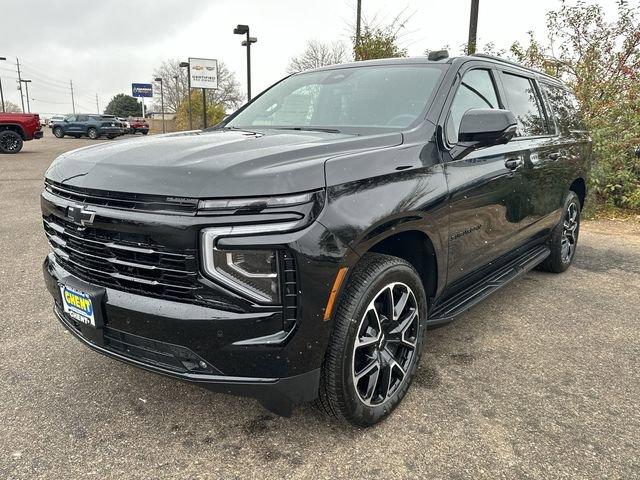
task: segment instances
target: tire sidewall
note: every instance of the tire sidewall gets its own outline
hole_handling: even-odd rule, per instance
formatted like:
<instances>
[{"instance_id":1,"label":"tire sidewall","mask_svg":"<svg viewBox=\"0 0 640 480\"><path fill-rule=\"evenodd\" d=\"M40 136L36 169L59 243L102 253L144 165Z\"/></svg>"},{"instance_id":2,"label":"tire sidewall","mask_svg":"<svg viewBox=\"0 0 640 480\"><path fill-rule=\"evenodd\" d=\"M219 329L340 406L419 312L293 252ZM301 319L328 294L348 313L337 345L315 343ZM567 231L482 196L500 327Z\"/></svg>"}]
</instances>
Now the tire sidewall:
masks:
<instances>
[{"instance_id":1,"label":"tire sidewall","mask_svg":"<svg viewBox=\"0 0 640 480\"><path fill-rule=\"evenodd\" d=\"M413 376L419 364L424 344L427 314L427 304L423 286L417 273L410 266L400 264L382 270L368 286L365 293L357 303L353 312L339 312L350 316L350 323L348 333L348 340L344 346L342 357L341 379L344 405L347 409L346 416L356 423L363 425L373 425L390 414L401 401L409 387ZM420 322L416 345L416 351L410 367L407 372L407 379L389 399L379 406L368 406L361 401L357 393L352 376L352 361L355 345L355 341L362 318L371 301L387 285L395 282L404 283L410 287L414 294L418 305Z\"/></svg>"},{"instance_id":2,"label":"tire sidewall","mask_svg":"<svg viewBox=\"0 0 640 480\"><path fill-rule=\"evenodd\" d=\"M61 127L56 127L53 129L53 133L56 138L62 138L64 137L64 133Z\"/></svg>"},{"instance_id":3,"label":"tire sidewall","mask_svg":"<svg viewBox=\"0 0 640 480\"><path fill-rule=\"evenodd\" d=\"M99 135L98 134L97 130L94 128L90 128L87 132L88 137L93 140L97 139Z\"/></svg>"}]
</instances>

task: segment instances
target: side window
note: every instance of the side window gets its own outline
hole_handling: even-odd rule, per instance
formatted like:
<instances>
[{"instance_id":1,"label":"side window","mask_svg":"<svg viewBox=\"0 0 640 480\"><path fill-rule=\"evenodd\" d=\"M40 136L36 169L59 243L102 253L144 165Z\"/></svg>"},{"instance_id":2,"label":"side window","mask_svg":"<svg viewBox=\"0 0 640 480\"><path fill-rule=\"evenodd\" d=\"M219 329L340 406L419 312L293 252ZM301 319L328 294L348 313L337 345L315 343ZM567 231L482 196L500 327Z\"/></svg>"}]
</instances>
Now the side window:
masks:
<instances>
[{"instance_id":1,"label":"side window","mask_svg":"<svg viewBox=\"0 0 640 480\"><path fill-rule=\"evenodd\" d=\"M568 134L572 131L579 130L584 130L584 126L581 119L578 102L574 95L567 90L559 86L542 83L542 88L546 94L553 111L553 114L562 133Z\"/></svg>"},{"instance_id":2,"label":"side window","mask_svg":"<svg viewBox=\"0 0 640 480\"><path fill-rule=\"evenodd\" d=\"M447 141L451 144L458 143L458 133L461 120L465 112L470 109L481 108L487 108L494 109L499 108L499 104L494 84L489 71L481 69L475 69L466 72L454 97L447 120L445 130Z\"/></svg>"},{"instance_id":3,"label":"side window","mask_svg":"<svg viewBox=\"0 0 640 480\"><path fill-rule=\"evenodd\" d=\"M76 117L75 115L71 115L67 117L64 119L68 122L74 122L76 121Z\"/></svg>"},{"instance_id":4,"label":"side window","mask_svg":"<svg viewBox=\"0 0 640 480\"><path fill-rule=\"evenodd\" d=\"M522 136L526 137L547 134L545 118L542 112L541 103L535 88L531 79L524 77L503 72L503 83L509 107L516 117L518 122L518 136Z\"/></svg>"},{"instance_id":5,"label":"side window","mask_svg":"<svg viewBox=\"0 0 640 480\"><path fill-rule=\"evenodd\" d=\"M86 115L78 115L77 117L77 121L80 122L84 122L88 121L88 119Z\"/></svg>"}]
</instances>

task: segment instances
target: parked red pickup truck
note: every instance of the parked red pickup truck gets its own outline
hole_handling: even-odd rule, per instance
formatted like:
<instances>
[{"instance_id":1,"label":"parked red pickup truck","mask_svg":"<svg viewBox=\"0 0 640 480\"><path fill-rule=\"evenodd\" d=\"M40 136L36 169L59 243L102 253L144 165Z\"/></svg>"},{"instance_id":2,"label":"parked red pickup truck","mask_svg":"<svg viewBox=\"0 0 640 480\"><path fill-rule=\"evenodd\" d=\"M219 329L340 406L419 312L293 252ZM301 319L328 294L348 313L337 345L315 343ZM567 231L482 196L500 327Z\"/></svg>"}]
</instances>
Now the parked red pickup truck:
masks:
<instances>
[{"instance_id":1,"label":"parked red pickup truck","mask_svg":"<svg viewBox=\"0 0 640 480\"><path fill-rule=\"evenodd\" d=\"M41 127L40 119L38 114L4 113L0 113L0 153L18 153L22 148L24 141L42 138L43 134Z\"/></svg>"},{"instance_id":2,"label":"parked red pickup truck","mask_svg":"<svg viewBox=\"0 0 640 480\"><path fill-rule=\"evenodd\" d=\"M149 124L145 119L137 118L130 118L129 120L130 128L130 132L133 134L140 132L144 135L148 134L149 128Z\"/></svg>"}]
</instances>

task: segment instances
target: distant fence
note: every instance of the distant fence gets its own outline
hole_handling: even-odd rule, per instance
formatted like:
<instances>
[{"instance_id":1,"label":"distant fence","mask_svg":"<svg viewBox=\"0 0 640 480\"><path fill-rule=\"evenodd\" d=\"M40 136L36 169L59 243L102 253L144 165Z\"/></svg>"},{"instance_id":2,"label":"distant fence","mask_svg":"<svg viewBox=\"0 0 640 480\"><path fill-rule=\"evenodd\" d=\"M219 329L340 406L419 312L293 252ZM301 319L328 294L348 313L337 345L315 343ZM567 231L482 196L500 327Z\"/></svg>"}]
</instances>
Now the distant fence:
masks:
<instances>
[{"instance_id":1,"label":"distant fence","mask_svg":"<svg viewBox=\"0 0 640 480\"><path fill-rule=\"evenodd\" d=\"M162 119L148 119L149 126L150 128L150 132L156 134L163 132ZM166 132L176 132L176 123L173 119L171 120L165 120L165 126Z\"/></svg>"}]
</instances>

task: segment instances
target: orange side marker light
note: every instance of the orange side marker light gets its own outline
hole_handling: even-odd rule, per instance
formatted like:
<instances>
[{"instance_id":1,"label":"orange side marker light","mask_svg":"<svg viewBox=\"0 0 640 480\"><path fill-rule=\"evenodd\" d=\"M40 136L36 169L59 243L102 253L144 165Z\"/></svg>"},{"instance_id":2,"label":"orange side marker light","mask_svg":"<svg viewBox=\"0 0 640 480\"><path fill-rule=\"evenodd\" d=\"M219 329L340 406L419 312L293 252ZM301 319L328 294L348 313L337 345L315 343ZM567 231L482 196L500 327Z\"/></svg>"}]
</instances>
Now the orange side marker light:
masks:
<instances>
[{"instance_id":1,"label":"orange side marker light","mask_svg":"<svg viewBox=\"0 0 640 480\"><path fill-rule=\"evenodd\" d=\"M337 274L329 297L325 310L323 320L326 321L331 317L332 312L337 295L340 289L342 283L346 275L348 269L347 267L343 267L339 269Z\"/></svg>"}]
</instances>

